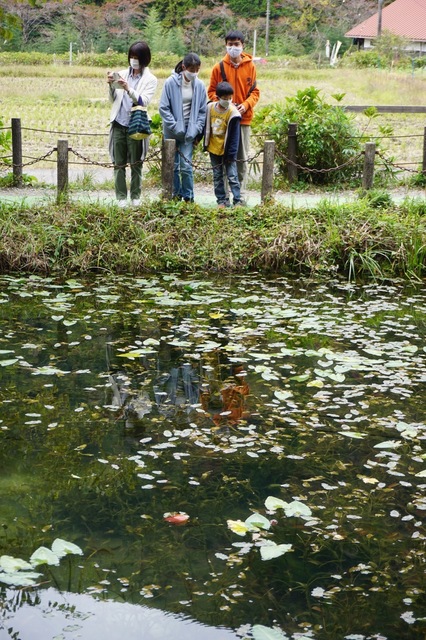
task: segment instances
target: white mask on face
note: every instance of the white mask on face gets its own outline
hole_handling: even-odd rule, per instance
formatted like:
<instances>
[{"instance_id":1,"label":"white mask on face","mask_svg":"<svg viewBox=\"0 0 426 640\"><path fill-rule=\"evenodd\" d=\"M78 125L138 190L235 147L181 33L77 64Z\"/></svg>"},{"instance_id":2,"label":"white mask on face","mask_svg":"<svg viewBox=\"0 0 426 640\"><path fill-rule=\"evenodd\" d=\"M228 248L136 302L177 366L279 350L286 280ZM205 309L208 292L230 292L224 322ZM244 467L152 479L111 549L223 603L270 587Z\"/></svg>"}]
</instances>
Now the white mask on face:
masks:
<instances>
[{"instance_id":1,"label":"white mask on face","mask_svg":"<svg viewBox=\"0 0 426 640\"><path fill-rule=\"evenodd\" d=\"M140 69L140 63L138 59L130 58L130 65L132 68L132 69L136 70Z\"/></svg>"},{"instance_id":2,"label":"white mask on face","mask_svg":"<svg viewBox=\"0 0 426 640\"><path fill-rule=\"evenodd\" d=\"M243 50L242 46L227 46L226 48L228 53L230 57L234 59L238 58L241 54Z\"/></svg>"},{"instance_id":3,"label":"white mask on face","mask_svg":"<svg viewBox=\"0 0 426 640\"><path fill-rule=\"evenodd\" d=\"M191 81L197 77L198 76L198 72L190 72L186 70L184 72L185 77L187 81Z\"/></svg>"},{"instance_id":4,"label":"white mask on face","mask_svg":"<svg viewBox=\"0 0 426 640\"><path fill-rule=\"evenodd\" d=\"M227 109L229 108L231 101L228 99L219 99L219 103L222 108Z\"/></svg>"}]
</instances>

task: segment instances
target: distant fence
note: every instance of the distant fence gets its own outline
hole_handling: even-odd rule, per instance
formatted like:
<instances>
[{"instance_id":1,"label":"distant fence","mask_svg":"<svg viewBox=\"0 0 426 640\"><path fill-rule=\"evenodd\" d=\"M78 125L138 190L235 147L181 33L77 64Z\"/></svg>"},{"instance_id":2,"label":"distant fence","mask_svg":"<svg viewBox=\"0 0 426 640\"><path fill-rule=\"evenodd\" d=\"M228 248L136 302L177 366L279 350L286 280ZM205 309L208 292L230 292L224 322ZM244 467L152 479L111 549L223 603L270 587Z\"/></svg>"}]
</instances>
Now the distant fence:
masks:
<instances>
[{"instance_id":1,"label":"distant fence","mask_svg":"<svg viewBox=\"0 0 426 640\"><path fill-rule=\"evenodd\" d=\"M23 168L47 159L56 152L57 176L57 188L58 200L68 191L69 157L71 153L88 165L114 168L113 163L102 163L89 159L68 145L68 139L58 139L56 146L43 155L28 162L23 162L22 139L22 127L20 118L13 118L11 122L12 142L12 162L4 163L0 160L0 166L8 167L12 166L14 185L21 186L23 182ZM314 169L300 165L298 158L297 123L289 124L288 135L287 155L280 153L280 158L286 162L289 183L297 182L299 173L330 173L356 163L363 155L362 187L367 190L373 187L375 160L377 154L387 166L392 166L396 169L418 173L418 170L408 169L385 158L377 152L375 142L367 142L363 150L356 156L352 157L342 165L325 169ZM164 199L172 198L174 161L176 152L175 140L163 140L161 149L152 152L144 161L159 159L161 163L162 195ZM273 198L274 169L276 150L275 141L265 140L262 149L252 158L247 159L249 163L263 154L261 188L261 201ZM426 107L388 106L378 106L377 110L386 113L426 113ZM422 173L426 175L426 126L422 135L423 141ZM367 106L344 106L347 111L361 112L368 108ZM107 136L108 134L86 134L81 135L98 135ZM192 162L193 168L199 168ZM408 137L406 136L388 136L392 137ZM63 132L49 132L54 133L67 133Z\"/></svg>"}]
</instances>

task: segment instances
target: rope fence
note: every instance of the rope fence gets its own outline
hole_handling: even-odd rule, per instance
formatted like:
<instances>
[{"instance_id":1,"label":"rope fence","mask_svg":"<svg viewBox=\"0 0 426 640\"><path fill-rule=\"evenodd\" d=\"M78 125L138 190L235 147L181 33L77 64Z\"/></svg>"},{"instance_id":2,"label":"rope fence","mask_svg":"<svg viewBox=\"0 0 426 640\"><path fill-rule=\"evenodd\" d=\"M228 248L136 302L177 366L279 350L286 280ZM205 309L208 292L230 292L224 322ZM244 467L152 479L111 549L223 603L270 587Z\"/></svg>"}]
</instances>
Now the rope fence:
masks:
<instances>
[{"instance_id":1,"label":"rope fence","mask_svg":"<svg viewBox=\"0 0 426 640\"><path fill-rule=\"evenodd\" d=\"M363 157L362 186L366 189L371 189L373 185L375 165L401 172L419 173L419 169L411 167L421 165L421 173L426 174L426 126L423 135L369 136L372 140L367 142L364 149L344 162L328 168L303 166L298 160L297 124L293 123L288 126L287 155L275 146L275 142L259 135L253 136L260 149L245 160L236 160L262 169L261 199L271 198L273 193L273 181L276 155L287 168L289 183L297 182L300 172L310 174L327 174L341 170L353 165L360 165ZM68 188L68 164L91 166L114 169L132 166L132 164L120 165L96 160L68 145L68 139L57 139L57 145L37 157L24 156L22 150L22 131L29 131L73 137L86 136L107 138L109 133L86 133L40 129L21 126L21 119L13 118L10 127L1 127L0 130L12 130L12 155L0 157L0 169L12 168L14 186L22 186L24 168L42 162L57 162L57 178L58 198L63 196ZM211 166L208 161L186 158L176 147L175 140L163 140L161 147L150 150L143 161L158 163L161 167L163 198L171 198L173 183L173 168L178 155L196 171L211 174ZM421 163L407 162L396 162L376 149L376 141L383 139L411 138L423 138L423 157ZM51 157L56 153L56 159ZM377 163L376 158L382 162Z\"/></svg>"}]
</instances>

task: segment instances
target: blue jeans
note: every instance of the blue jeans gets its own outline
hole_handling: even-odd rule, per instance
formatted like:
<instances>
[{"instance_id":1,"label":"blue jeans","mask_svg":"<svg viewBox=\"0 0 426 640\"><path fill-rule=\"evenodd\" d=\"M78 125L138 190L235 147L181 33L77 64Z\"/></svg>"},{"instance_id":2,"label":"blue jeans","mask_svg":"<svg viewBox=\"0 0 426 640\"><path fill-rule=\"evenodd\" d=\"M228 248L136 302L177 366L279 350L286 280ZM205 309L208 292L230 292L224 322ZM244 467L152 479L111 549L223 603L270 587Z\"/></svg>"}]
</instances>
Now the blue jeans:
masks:
<instances>
[{"instance_id":1,"label":"blue jeans","mask_svg":"<svg viewBox=\"0 0 426 640\"><path fill-rule=\"evenodd\" d=\"M218 204L223 204L226 206L230 206L229 198L226 193L224 175L226 175L233 198L233 204L235 205L241 203L241 198L240 185L238 177L237 165L236 161L225 161L223 157L210 153L210 158L213 171L214 191Z\"/></svg>"},{"instance_id":2,"label":"blue jeans","mask_svg":"<svg viewBox=\"0 0 426 640\"><path fill-rule=\"evenodd\" d=\"M192 166L193 142L180 141L176 140L176 151L174 165L173 188L173 197L182 198L187 201L193 201L194 197L193 184L193 171Z\"/></svg>"}]
</instances>

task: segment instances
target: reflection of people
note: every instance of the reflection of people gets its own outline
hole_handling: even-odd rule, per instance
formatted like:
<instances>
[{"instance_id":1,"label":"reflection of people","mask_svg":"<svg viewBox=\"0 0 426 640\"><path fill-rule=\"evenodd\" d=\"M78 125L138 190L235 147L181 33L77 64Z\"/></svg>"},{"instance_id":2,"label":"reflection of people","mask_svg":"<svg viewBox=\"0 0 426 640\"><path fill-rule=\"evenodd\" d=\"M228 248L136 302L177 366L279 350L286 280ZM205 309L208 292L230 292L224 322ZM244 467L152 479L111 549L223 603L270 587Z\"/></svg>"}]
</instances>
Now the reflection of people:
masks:
<instances>
[{"instance_id":1,"label":"reflection of people","mask_svg":"<svg viewBox=\"0 0 426 640\"><path fill-rule=\"evenodd\" d=\"M203 83L198 77L201 62L199 57L194 53L188 53L176 66L174 71L166 81L164 85L160 101L159 111L163 121L163 134L165 139L176 139L176 151L174 167L173 198L190 202L194 200L192 161L193 147L201 140L205 122L207 100L206 91Z\"/></svg>"},{"instance_id":2,"label":"reflection of people","mask_svg":"<svg viewBox=\"0 0 426 640\"><path fill-rule=\"evenodd\" d=\"M205 147L209 153L213 171L214 189L217 202L219 207L230 207L229 197L226 193L224 179L224 171L227 177L230 189L233 195L233 205L241 204L240 187L238 176L236 159L239 145L241 115L232 103L233 87L227 82L219 82L216 89L217 102L211 102L208 106L205 131Z\"/></svg>"},{"instance_id":3,"label":"reflection of people","mask_svg":"<svg viewBox=\"0 0 426 640\"><path fill-rule=\"evenodd\" d=\"M142 165L148 150L149 138L141 140L133 140L127 135L131 109L135 105L147 106L150 102L157 86L157 79L150 71L148 67L151 60L151 55L149 47L146 42L137 42L132 44L128 52L129 67L119 72L119 78L114 81L114 74L108 71L107 80L109 86L109 97L112 104L110 119L111 126L109 147L111 160L114 164L115 192L117 203L120 207L126 206L127 196L126 173L126 164L130 161L131 168L130 197L133 206L139 206L141 193L142 171Z\"/></svg>"},{"instance_id":4,"label":"reflection of people","mask_svg":"<svg viewBox=\"0 0 426 640\"><path fill-rule=\"evenodd\" d=\"M241 190L241 197L245 199L245 194L248 170L248 163L250 140L250 127L253 116L253 109L260 97L260 92L256 80L256 68L251 55L247 54L243 51L244 45L244 36L242 32L237 30L228 32L225 39L227 53L221 62L217 63L212 69L208 93L209 100L216 101L216 88L219 82L228 81L234 89L234 102L241 116L240 142L237 156L238 174Z\"/></svg>"},{"instance_id":5,"label":"reflection of people","mask_svg":"<svg viewBox=\"0 0 426 640\"><path fill-rule=\"evenodd\" d=\"M221 411L212 413L212 419L217 426L222 426L228 424L235 424L249 415L246 406L246 398L250 392L246 379L246 373L241 365L235 365L232 369L232 374L229 378L225 379L220 389L221 403L222 404ZM207 409L209 399L208 395L204 394L203 399L203 408Z\"/></svg>"}]
</instances>

